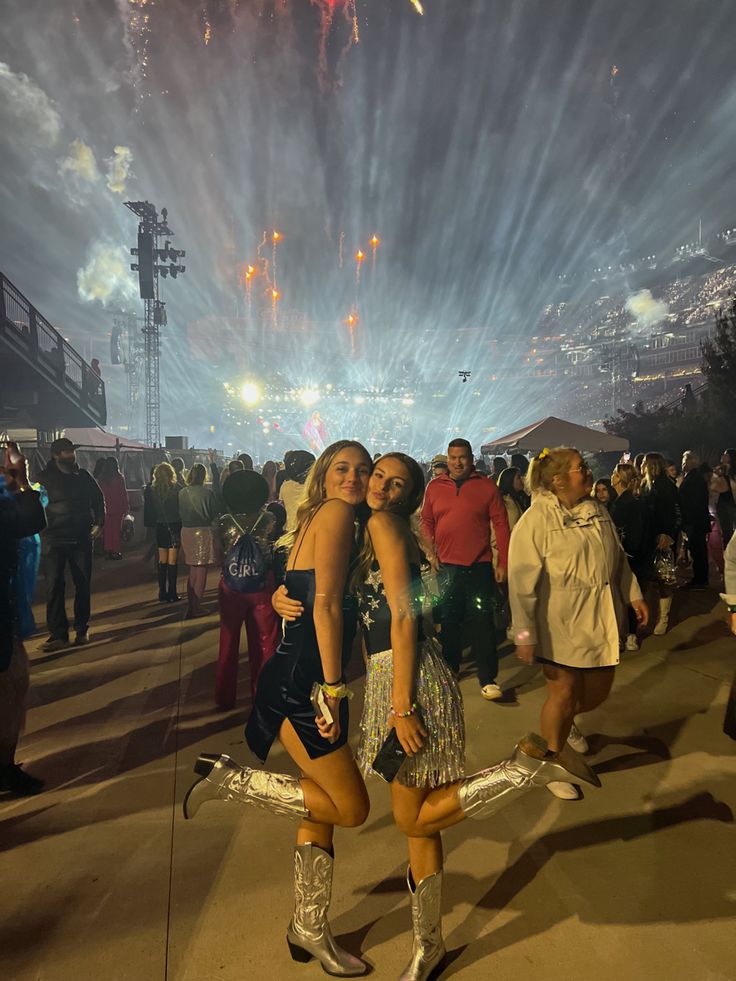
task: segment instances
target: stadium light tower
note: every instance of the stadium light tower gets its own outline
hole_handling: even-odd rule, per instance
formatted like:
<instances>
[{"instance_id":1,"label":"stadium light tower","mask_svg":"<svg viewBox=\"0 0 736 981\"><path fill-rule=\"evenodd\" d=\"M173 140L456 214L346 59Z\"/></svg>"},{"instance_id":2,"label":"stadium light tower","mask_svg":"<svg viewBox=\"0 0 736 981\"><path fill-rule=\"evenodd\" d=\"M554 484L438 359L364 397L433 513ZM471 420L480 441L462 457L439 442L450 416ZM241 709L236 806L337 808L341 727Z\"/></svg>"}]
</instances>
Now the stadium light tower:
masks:
<instances>
[{"instance_id":1,"label":"stadium light tower","mask_svg":"<svg viewBox=\"0 0 736 981\"><path fill-rule=\"evenodd\" d=\"M142 331L144 338L145 381L146 395L146 440L150 445L161 444L160 404L160 329L167 324L165 305L159 294L159 277L175 279L187 269L178 263L185 255L185 251L170 248L170 240L174 235L168 225L168 213L166 208L162 208L160 219L155 206L149 202L128 202L124 205L139 218L137 248L131 248L131 254L139 260L131 265L131 271L138 272L140 297L144 300L144 324ZM165 247L159 248L159 240L165 238Z\"/></svg>"}]
</instances>

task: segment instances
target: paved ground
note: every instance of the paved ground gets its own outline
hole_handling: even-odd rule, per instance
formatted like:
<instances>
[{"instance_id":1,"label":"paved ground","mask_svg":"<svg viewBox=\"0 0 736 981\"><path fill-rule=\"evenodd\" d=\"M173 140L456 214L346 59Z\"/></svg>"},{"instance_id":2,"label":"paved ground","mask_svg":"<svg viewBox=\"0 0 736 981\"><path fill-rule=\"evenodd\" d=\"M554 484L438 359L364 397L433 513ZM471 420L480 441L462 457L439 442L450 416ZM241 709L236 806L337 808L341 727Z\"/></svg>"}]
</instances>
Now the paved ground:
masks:
<instances>
[{"instance_id":1,"label":"paved ground","mask_svg":"<svg viewBox=\"0 0 736 981\"><path fill-rule=\"evenodd\" d=\"M0 801L0 874L3 916L0 945L0 978L15 981L62 981L89 977L99 981L242 981L247 978L316 979L324 976L316 965L291 962L283 937L291 906L291 825L282 819L234 805L211 805L185 824L180 807L198 751L224 750L248 762L241 729L248 707L247 664L243 660L239 709L225 715L212 704L217 617L182 623L182 608L158 605L150 570L135 556L122 563L97 566L92 646L46 656L38 651L43 636L31 641L32 687L27 732L19 757L48 782L48 790L31 801ZM664 638L649 638L638 655L625 655L610 701L584 722L603 787L576 803L561 802L542 790L520 799L487 824L465 823L446 833L445 933L450 955L442 978L557 979L704 981L736 979L736 746L720 730L736 653L716 592L677 597L673 630ZM403 842L390 820L386 788L371 782L372 813L362 829L338 831L332 922L347 947L361 950L381 978L396 978L407 957L410 942ZM471 675L462 681L468 724L468 770L500 758L528 728L536 728L543 692L539 674L505 658L500 683L516 692L516 701L501 705L482 702ZM268 762L275 770L290 766L280 750Z\"/></svg>"}]
</instances>

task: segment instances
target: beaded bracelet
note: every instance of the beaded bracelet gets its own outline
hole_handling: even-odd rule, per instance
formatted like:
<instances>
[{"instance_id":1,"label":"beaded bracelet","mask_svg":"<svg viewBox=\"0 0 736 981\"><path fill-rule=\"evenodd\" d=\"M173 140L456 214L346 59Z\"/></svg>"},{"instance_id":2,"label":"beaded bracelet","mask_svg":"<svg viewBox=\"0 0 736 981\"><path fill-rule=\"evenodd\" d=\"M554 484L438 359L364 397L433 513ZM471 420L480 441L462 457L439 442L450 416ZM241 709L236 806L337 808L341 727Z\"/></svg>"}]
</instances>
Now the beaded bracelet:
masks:
<instances>
[{"instance_id":1,"label":"beaded bracelet","mask_svg":"<svg viewBox=\"0 0 736 981\"><path fill-rule=\"evenodd\" d=\"M408 718L414 715L417 711L418 707L417 703L413 703L411 707L407 711L403 712L396 712L392 706L390 711L392 715L396 718Z\"/></svg>"}]
</instances>

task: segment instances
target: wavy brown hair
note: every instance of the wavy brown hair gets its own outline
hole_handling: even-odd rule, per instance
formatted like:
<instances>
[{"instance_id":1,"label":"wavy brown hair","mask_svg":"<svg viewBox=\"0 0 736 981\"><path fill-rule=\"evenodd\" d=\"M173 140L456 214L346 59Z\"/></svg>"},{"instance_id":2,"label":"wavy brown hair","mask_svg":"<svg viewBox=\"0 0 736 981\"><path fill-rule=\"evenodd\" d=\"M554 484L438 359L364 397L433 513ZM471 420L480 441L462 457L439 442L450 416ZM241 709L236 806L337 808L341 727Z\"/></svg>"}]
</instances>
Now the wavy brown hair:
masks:
<instances>
[{"instance_id":1,"label":"wavy brown hair","mask_svg":"<svg viewBox=\"0 0 736 981\"><path fill-rule=\"evenodd\" d=\"M406 469L409 477L410 487L404 498L384 510L396 515L404 520L412 535L417 539L410 523L411 516L416 512L422 502L425 486L424 472L418 463L408 455L397 451L382 454L373 464L374 471L385 459L395 459L400 461ZM363 531L358 558L350 582L351 591L356 591L362 586L375 560L375 552L368 528Z\"/></svg>"},{"instance_id":2,"label":"wavy brown hair","mask_svg":"<svg viewBox=\"0 0 736 981\"><path fill-rule=\"evenodd\" d=\"M649 491L657 478L666 474L666 463L665 459L661 454L654 452L648 452L644 456L641 466L642 484Z\"/></svg>"}]
</instances>

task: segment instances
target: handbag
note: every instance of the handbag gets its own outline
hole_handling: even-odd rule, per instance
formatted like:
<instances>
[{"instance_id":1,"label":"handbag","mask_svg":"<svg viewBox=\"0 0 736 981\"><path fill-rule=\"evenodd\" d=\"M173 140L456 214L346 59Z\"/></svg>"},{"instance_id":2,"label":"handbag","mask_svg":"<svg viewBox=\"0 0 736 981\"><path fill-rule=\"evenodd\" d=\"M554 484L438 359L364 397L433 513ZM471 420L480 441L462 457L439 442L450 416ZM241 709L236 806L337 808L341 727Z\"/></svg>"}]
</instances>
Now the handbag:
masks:
<instances>
[{"instance_id":1,"label":"handbag","mask_svg":"<svg viewBox=\"0 0 736 981\"><path fill-rule=\"evenodd\" d=\"M121 540L128 543L133 541L135 533L135 519L130 513L126 513L123 517L121 523Z\"/></svg>"},{"instance_id":2,"label":"handbag","mask_svg":"<svg viewBox=\"0 0 736 981\"><path fill-rule=\"evenodd\" d=\"M656 549L653 556L651 567L651 577L654 582L664 586L674 586L677 584L675 554L671 547Z\"/></svg>"}]
</instances>

